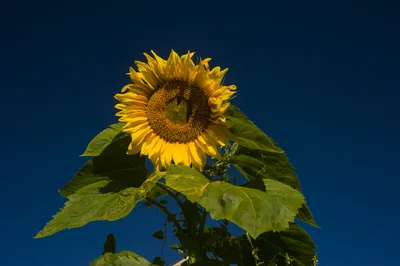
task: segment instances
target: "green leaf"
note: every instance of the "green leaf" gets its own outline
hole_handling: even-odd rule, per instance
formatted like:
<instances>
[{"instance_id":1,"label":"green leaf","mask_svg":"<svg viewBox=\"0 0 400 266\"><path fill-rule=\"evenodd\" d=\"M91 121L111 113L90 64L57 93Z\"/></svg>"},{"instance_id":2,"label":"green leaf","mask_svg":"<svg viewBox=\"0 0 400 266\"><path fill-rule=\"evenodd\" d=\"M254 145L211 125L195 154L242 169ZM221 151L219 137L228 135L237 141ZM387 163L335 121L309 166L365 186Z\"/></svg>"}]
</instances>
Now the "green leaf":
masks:
<instances>
[{"instance_id":1,"label":"green leaf","mask_svg":"<svg viewBox=\"0 0 400 266\"><path fill-rule=\"evenodd\" d=\"M155 238L162 240L164 239L164 232L161 230L159 230L155 232L152 236Z\"/></svg>"},{"instance_id":2,"label":"green leaf","mask_svg":"<svg viewBox=\"0 0 400 266\"><path fill-rule=\"evenodd\" d=\"M246 147L239 146L235 154L230 161L250 182L244 186L262 190L265 190L264 186L262 182L257 182L257 180L268 179L276 180L288 185L301 192L300 184L294 168L290 163L287 157L284 153L271 153L263 151L258 151L245 148ZM304 203L302 208L299 211L297 218L313 226L318 227L306 203Z\"/></svg>"},{"instance_id":3,"label":"green leaf","mask_svg":"<svg viewBox=\"0 0 400 266\"><path fill-rule=\"evenodd\" d=\"M315 221L311 211L307 205L308 204L303 204L301 210L300 208L298 215L295 217L302 221L307 223L317 228L319 228L318 224Z\"/></svg>"},{"instance_id":4,"label":"green leaf","mask_svg":"<svg viewBox=\"0 0 400 266\"><path fill-rule=\"evenodd\" d=\"M147 179L139 188L129 187L118 192L101 193L101 190L105 188L111 181L101 181L84 187L68 197L69 200L61 211L55 215L51 221L46 225L44 229L37 234L34 238L40 238L49 236L64 229L68 229L80 227L92 221L98 221L105 220L112 221L120 219L128 215L138 202L143 200L162 176L156 172L147 178Z\"/></svg>"},{"instance_id":5,"label":"green leaf","mask_svg":"<svg viewBox=\"0 0 400 266\"><path fill-rule=\"evenodd\" d=\"M108 236L107 234L107 238L104 244L103 252L102 255L106 254L107 253L116 253L116 240L113 234L109 234Z\"/></svg>"},{"instance_id":6,"label":"green leaf","mask_svg":"<svg viewBox=\"0 0 400 266\"><path fill-rule=\"evenodd\" d=\"M257 238L253 244L259 249L258 255L262 261L269 261L273 258L275 258L275 262L279 265L284 265L288 259L292 261L290 265L297 266L314 266L314 259L316 255L315 250L315 244L307 233L297 224L291 223L288 229L284 231L275 233L273 232L268 232L261 235Z\"/></svg>"},{"instance_id":7,"label":"green leaf","mask_svg":"<svg viewBox=\"0 0 400 266\"><path fill-rule=\"evenodd\" d=\"M117 140L107 147L104 150L101 155L90 159L80 170L69 183L68 182L60 192L62 196L67 197L88 185L101 181L110 181L102 190L103 193L120 191L128 187L139 187L144 181L148 173L145 167L145 158L138 155L126 155L127 148L132 138L128 137L126 138L122 138Z\"/></svg>"},{"instance_id":8,"label":"green leaf","mask_svg":"<svg viewBox=\"0 0 400 266\"><path fill-rule=\"evenodd\" d=\"M245 142L238 140L239 145L235 150L234 155L230 161L250 182L245 186L257 189L265 190L262 182L256 182L254 181L268 178L282 182L301 192L300 184L294 168L290 163L287 157L279 145L267 136L268 141L266 143L272 143L272 146L283 152L277 152L273 150L263 149L259 149L250 145ZM305 202L299 212L297 218L313 226L318 227L309 208ZM227 114L235 119L240 119L235 122L240 124L240 121L245 121L245 123L254 125L236 106L229 106ZM255 135L259 135L261 130L257 128L255 131ZM246 134L251 135L251 133L247 133Z\"/></svg>"},{"instance_id":9,"label":"green leaf","mask_svg":"<svg viewBox=\"0 0 400 266\"><path fill-rule=\"evenodd\" d=\"M105 148L114 141L114 140L121 131L125 123L118 123L110 125L107 129L106 129L101 132L92 139L88 145L85 151L81 156L96 156L100 155ZM127 135L121 133L119 137L123 137Z\"/></svg>"},{"instance_id":10,"label":"green leaf","mask_svg":"<svg viewBox=\"0 0 400 266\"><path fill-rule=\"evenodd\" d=\"M226 219L234 223L248 232L254 238L263 233L269 231L280 231L288 228L289 222L293 222L298 210L305 201L301 193L283 183L268 179L264 180L266 188L266 192L250 188L235 186L231 184L217 181L213 182L209 182L202 174L186 166L170 166L165 177L166 181L166 185L176 190L184 195L192 202L197 202L208 211L214 220Z\"/></svg>"},{"instance_id":11,"label":"green leaf","mask_svg":"<svg viewBox=\"0 0 400 266\"><path fill-rule=\"evenodd\" d=\"M160 203L164 205L168 203L167 200L160 200Z\"/></svg>"},{"instance_id":12,"label":"green leaf","mask_svg":"<svg viewBox=\"0 0 400 266\"><path fill-rule=\"evenodd\" d=\"M154 265L158 265L160 266L165 265L165 264L161 257L159 256L158 256L154 258L152 264Z\"/></svg>"},{"instance_id":13,"label":"green leaf","mask_svg":"<svg viewBox=\"0 0 400 266\"><path fill-rule=\"evenodd\" d=\"M241 154L242 149L240 147L233 157L232 157L230 162L249 180L265 179L266 178L276 180L286 184L300 191L300 185L297 177L294 172L294 168L289 164L284 154L274 154L275 160L270 160L268 164L261 158L256 158L257 152L249 153L249 155L245 154ZM286 163L289 171L284 168Z\"/></svg>"},{"instance_id":14,"label":"green leaf","mask_svg":"<svg viewBox=\"0 0 400 266\"><path fill-rule=\"evenodd\" d=\"M180 165L179 166L171 165L168 169L165 177L166 181L166 185L176 190L186 196L186 198L192 202L196 202L200 201L203 197L203 193L204 193L203 189L207 187L210 183L208 179L198 171L191 168Z\"/></svg>"},{"instance_id":15,"label":"green leaf","mask_svg":"<svg viewBox=\"0 0 400 266\"><path fill-rule=\"evenodd\" d=\"M290 222L289 228L280 232L267 232L262 234L256 239L251 241L254 247L257 251L257 254L263 265L279 265L308 266L314 266L316 257L315 249L315 245L308 234L298 225ZM229 265L234 264L240 266L245 266L249 265L249 262L254 262L253 249L246 235L242 235L231 240L222 252L218 253L224 262Z\"/></svg>"},{"instance_id":16,"label":"green leaf","mask_svg":"<svg viewBox=\"0 0 400 266\"><path fill-rule=\"evenodd\" d=\"M64 229L68 229L80 227L91 221L100 220L106 220L113 221L125 217L130 212L137 202L135 199L138 189L131 187L123 190L117 193L111 193L103 194L99 193L99 189L103 188L110 183L108 181L101 181L84 187L68 197L69 200L61 211L55 215L51 221L46 225L44 229L37 234L34 238L39 238L51 235Z\"/></svg>"},{"instance_id":17,"label":"green leaf","mask_svg":"<svg viewBox=\"0 0 400 266\"><path fill-rule=\"evenodd\" d=\"M179 245L175 244L174 244L170 246L170 248L176 250L180 249Z\"/></svg>"},{"instance_id":18,"label":"green leaf","mask_svg":"<svg viewBox=\"0 0 400 266\"><path fill-rule=\"evenodd\" d=\"M229 112L233 115L236 115L236 117L232 116L226 116L231 126L230 131L236 138L237 143L245 147L252 149L260 150L275 153L283 153L283 150L278 147L269 137L252 122L243 115L238 115L241 113L237 110ZM230 106L231 110L236 107Z\"/></svg>"},{"instance_id":19,"label":"green leaf","mask_svg":"<svg viewBox=\"0 0 400 266\"><path fill-rule=\"evenodd\" d=\"M233 105L230 105L227 110L226 112L226 116L233 117L235 117L243 119L248 119L248 118L245 114L241 112L239 108Z\"/></svg>"},{"instance_id":20,"label":"green leaf","mask_svg":"<svg viewBox=\"0 0 400 266\"><path fill-rule=\"evenodd\" d=\"M148 261L142 257L130 251L123 251L117 254L108 253L98 258L93 262L89 265L92 266L152 266L152 264Z\"/></svg>"}]
</instances>

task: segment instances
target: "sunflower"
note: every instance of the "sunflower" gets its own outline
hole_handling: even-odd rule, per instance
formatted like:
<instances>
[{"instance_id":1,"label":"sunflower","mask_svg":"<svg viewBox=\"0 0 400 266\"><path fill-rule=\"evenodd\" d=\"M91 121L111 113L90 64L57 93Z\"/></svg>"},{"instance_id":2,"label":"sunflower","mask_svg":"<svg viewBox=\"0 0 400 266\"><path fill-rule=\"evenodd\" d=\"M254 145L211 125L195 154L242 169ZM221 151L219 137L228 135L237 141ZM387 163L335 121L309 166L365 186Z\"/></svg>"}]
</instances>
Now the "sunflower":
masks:
<instances>
[{"instance_id":1,"label":"sunflower","mask_svg":"<svg viewBox=\"0 0 400 266\"><path fill-rule=\"evenodd\" d=\"M115 107L120 110L116 115L120 117L118 121L127 123L121 131L130 134L132 139L127 154L134 154L147 155L154 165L156 170L163 168L167 169L172 163L190 166L201 171L205 166L208 155L218 159L220 155L217 146L229 146L232 138L225 117L225 113L230 104L228 101L235 92L236 85L225 86L221 84L228 69L221 70L219 66L210 70L209 64L210 58L202 60L196 65L192 59L194 53L189 51L187 54L180 56L172 50L167 60L160 57L152 50L153 57L146 53L147 63L135 61L138 71L130 67L130 78L133 82L123 87L121 95L116 93L115 97L119 102Z\"/></svg>"}]
</instances>

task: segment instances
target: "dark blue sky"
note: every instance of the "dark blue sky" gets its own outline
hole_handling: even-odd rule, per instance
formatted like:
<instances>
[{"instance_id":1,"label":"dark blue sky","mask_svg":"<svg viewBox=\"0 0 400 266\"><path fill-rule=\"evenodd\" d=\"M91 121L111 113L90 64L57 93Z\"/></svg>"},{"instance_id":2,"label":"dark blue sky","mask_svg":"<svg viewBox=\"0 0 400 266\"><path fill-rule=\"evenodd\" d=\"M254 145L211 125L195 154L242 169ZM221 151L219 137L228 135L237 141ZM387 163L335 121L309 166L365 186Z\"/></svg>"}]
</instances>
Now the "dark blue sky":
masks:
<instances>
[{"instance_id":1,"label":"dark blue sky","mask_svg":"<svg viewBox=\"0 0 400 266\"><path fill-rule=\"evenodd\" d=\"M234 103L284 148L297 170L307 200L321 229L306 228L317 243L320 263L324 266L385 265L399 265L398 250L399 187L398 154L400 144L399 107L399 31L398 8L377 1L273 1L281 4L222 1L185 2L107 1L18 1L2 5L0 12L1 45L0 74L0 113L2 118L1 203L1 264L9 266L35 265L44 266L87 265L100 254L106 235L112 231L117 237L117 250L129 249L149 259L160 255L161 243L150 235L162 226L164 217L156 211L139 206L126 218L116 222L93 222L82 228L64 231L47 238L36 240L32 238L65 202L58 192L86 160L79 157L92 137L108 125L116 121L113 96L129 81L125 73L134 60L144 60L142 53L153 49L165 58L172 48L181 54L193 49L197 56L213 58L212 64L230 68L225 83L238 85L238 93ZM167 261L172 263L177 257L173 251L165 253Z\"/></svg>"}]
</instances>

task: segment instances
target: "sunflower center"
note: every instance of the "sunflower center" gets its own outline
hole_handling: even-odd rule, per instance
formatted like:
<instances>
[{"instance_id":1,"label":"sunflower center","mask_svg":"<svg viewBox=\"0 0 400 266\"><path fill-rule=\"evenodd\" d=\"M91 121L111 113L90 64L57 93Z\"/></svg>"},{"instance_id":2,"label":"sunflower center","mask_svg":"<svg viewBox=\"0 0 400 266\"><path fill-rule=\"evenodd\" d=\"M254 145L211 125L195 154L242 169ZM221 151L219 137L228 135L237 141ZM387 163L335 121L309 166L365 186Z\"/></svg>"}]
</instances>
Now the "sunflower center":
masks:
<instances>
[{"instance_id":1,"label":"sunflower center","mask_svg":"<svg viewBox=\"0 0 400 266\"><path fill-rule=\"evenodd\" d=\"M171 143L187 143L196 139L208 125L211 112L208 103L208 98L201 89L181 81L173 81L167 83L153 93L148 102L147 111L149 123L155 134L156 134L164 140Z\"/></svg>"},{"instance_id":2,"label":"sunflower center","mask_svg":"<svg viewBox=\"0 0 400 266\"><path fill-rule=\"evenodd\" d=\"M168 119L175 123L181 124L185 124L188 122L192 112L191 110L191 106L190 102L183 98L179 96L172 100L167 103L165 108L164 109L165 112Z\"/></svg>"}]
</instances>

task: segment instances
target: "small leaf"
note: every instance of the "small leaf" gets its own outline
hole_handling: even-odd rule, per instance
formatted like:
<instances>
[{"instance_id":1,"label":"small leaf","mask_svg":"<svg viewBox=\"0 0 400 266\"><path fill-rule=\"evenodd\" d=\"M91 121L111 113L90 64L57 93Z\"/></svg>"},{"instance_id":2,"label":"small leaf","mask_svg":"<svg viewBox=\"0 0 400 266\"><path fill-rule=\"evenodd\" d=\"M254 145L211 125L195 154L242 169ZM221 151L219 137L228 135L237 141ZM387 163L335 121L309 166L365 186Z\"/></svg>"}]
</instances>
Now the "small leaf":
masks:
<instances>
[{"instance_id":1,"label":"small leaf","mask_svg":"<svg viewBox=\"0 0 400 266\"><path fill-rule=\"evenodd\" d=\"M164 205L168 203L167 200L160 200L160 203Z\"/></svg>"},{"instance_id":2,"label":"small leaf","mask_svg":"<svg viewBox=\"0 0 400 266\"><path fill-rule=\"evenodd\" d=\"M318 224L316 223L314 219L311 211L307 205L308 204L303 204L302 208L300 209L298 214L296 218L297 218L304 222L308 223L308 224L313 226L317 228L319 228Z\"/></svg>"},{"instance_id":3,"label":"small leaf","mask_svg":"<svg viewBox=\"0 0 400 266\"><path fill-rule=\"evenodd\" d=\"M92 139L88 145L85 151L81 156L96 156L100 155L105 148L114 141L114 140L121 131L125 123L116 123L118 124L113 124L111 125L106 129L101 132ZM121 137L127 136L125 134L121 134L120 138Z\"/></svg>"},{"instance_id":4,"label":"small leaf","mask_svg":"<svg viewBox=\"0 0 400 266\"><path fill-rule=\"evenodd\" d=\"M116 240L113 234L109 234L108 236L107 234L107 238L104 244L103 252L102 255L106 254L107 253L116 253Z\"/></svg>"},{"instance_id":5,"label":"small leaf","mask_svg":"<svg viewBox=\"0 0 400 266\"><path fill-rule=\"evenodd\" d=\"M213 182L209 182L202 174L188 167L179 165L181 166L170 166L165 177L166 181L166 185L176 190L184 195L192 202L197 202L208 211L214 220L226 219L234 223L248 232L254 238L263 233L269 231L280 231L288 228L289 222L293 222L298 210L305 201L301 193L290 187L282 183L273 180L265 179L266 192L250 188L235 186L231 184L217 181Z\"/></svg>"},{"instance_id":6,"label":"small leaf","mask_svg":"<svg viewBox=\"0 0 400 266\"><path fill-rule=\"evenodd\" d=\"M161 257L160 256L156 256L158 257L155 257L152 263L154 265L158 265L160 266L165 265L165 264Z\"/></svg>"},{"instance_id":7,"label":"small leaf","mask_svg":"<svg viewBox=\"0 0 400 266\"><path fill-rule=\"evenodd\" d=\"M148 261L142 257L130 251L123 251L117 254L108 253L98 258L93 262L89 265L92 266L152 266L152 264Z\"/></svg>"},{"instance_id":8,"label":"small leaf","mask_svg":"<svg viewBox=\"0 0 400 266\"><path fill-rule=\"evenodd\" d=\"M164 239L164 232L161 230L159 230L155 232L152 236L155 238L162 240Z\"/></svg>"},{"instance_id":9,"label":"small leaf","mask_svg":"<svg viewBox=\"0 0 400 266\"><path fill-rule=\"evenodd\" d=\"M37 234L34 238L40 238L51 235L64 229L68 229L80 227L92 221L96 221L105 220L112 221L120 219L128 215L138 202L143 200L162 176L155 171L139 188L129 187L116 193L112 192L103 194L100 191L109 184L110 181L101 181L84 187L68 197L69 200L61 211L55 215L51 221L46 225L44 229Z\"/></svg>"},{"instance_id":10,"label":"small leaf","mask_svg":"<svg viewBox=\"0 0 400 266\"><path fill-rule=\"evenodd\" d=\"M176 250L180 249L179 245L175 244L174 244L170 246L170 248Z\"/></svg>"}]
</instances>

